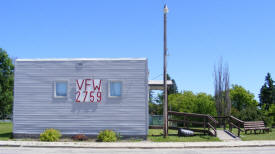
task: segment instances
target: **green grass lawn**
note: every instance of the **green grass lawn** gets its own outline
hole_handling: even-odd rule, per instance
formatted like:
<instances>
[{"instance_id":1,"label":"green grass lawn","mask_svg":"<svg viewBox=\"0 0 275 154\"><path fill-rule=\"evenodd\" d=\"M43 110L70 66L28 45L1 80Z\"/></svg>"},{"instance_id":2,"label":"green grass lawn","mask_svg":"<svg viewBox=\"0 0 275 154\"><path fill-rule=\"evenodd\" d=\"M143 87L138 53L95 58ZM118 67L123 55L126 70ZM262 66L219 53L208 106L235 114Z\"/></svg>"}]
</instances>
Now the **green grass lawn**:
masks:
<instances>
[{"instance_id":1,"label":"green grass lawn","mask_svg":"<svg viewBox=\"0 0 275 154\"><path fill-rule=\"evenodd\" d=\"M0 140L7 140L11 139L12 135L12 123L10 122L0 122Z\"/></svg>"},{"instance_id":2,"label":"green grass lawn","mask_svg":"<svg viewBox=\"0 0 275 154\"><path fill-rule=\"evenodd\" d=\"M198 135L190 137L178 137L177 134L177 130L169 130L169 135L167 138L163 138L161 129L149 129L148 141L149 140L155 142L190 142L209 141L218 141L220 140L216 137L214 137L206 135ZM12 123L10 122L0 122L0 140L7 140L11 139L12 135ZM134 139L135 140L126 140L126 141L132 142L137 142L142 140L138 140ZM21 139L24 140L36 140L34 139ZM123 140L119 142L126 142ZM70 138L69 141L71 141Z\"/></svg>"},{"instance_id":3,"label":"green grass lawn","mask_svg":"<svg viewBox=\"0 0 275 154\"><path fill-rule=\"evenodd\" d=\"M148 139L149 141L158 142L197 142L217 141L221 141L216 137L205 135L197 135L190 137L178 137L177 134L177 130L169 130L169 135L167 138L163 138L162 131L163 133L162 129L149 129ZM253 134L255 133L249 134L251 133L246 134L243 132L241 132L241 136L240 137L243 141L256 140L275 140L275 129L273 128L271 132L263 134ZM10 122L0 122L0 140L7 140L11 139L12 135L12 123ZM236 134L237 134L237 129L233 129L233 133ZM134 141L141 141L139 140L133 140ZM131 142L132 140L131 140L127 140ZM26 140L28 139L23 139Z\"/></svg>"},{"instance_id":4,"label":"green grass lawn","mask_svg":"<svg viewBox=\"0 0 275 154\"><path fill-rule=\"evenodd\" d=\"M148 140L155 142L199 142L216 141L221 141L216 137L215 137L207 135L198 135L198 134L194 136L188 137L181 137L177 136L177 130L169 130L168 133L169 134L167 138L163 138L163 130L161 129L149 129Z\"/></svg>"},{"instance_id":5,"label":"green grass lawn","mask_svg":"<svg viewBox=\"0 0 275 154\"><path fill-rule=\"evenodd\" d=\"M259 140L275 140L275 129L273 128L271 132L263 134L264 133L259 134L258 132L260 131L257 131L257 134L254 134L253 130L251 134L250 134L249 130L246 135L244 132L241 132L240 134L240 138L244 141ZM237 129L233 129L233 133L236 134L237 134Z\"/></svg>"}]
</instances>

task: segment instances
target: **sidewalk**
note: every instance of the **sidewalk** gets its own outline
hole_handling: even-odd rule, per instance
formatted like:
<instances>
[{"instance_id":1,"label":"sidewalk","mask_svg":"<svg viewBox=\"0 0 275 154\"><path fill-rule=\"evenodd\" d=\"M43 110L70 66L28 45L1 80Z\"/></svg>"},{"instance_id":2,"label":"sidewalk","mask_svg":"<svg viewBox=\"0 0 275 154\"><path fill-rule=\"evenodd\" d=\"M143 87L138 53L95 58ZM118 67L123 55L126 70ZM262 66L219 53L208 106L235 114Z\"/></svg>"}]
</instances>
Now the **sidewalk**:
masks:
<instances>
[{"instance_id":1,"label":"sidewalk","mask_svg":"<svg viewBox=\"0 0 275 154\"><path fill-rule=\"evenodd\" d=\"M136 142L117 142L113 143L91 142L49 142L29 141L0 141L0 147L35 147L68 148L133 148L148 149L169 148L215 148L236 147L258 147L271 146L275 146L275 141L240 141L218 142L150 142L146 141Z\"/></svg>"},{"instance_id":2,"label":"sidewalk","mask_svg":"<svg viewBox=\"0 0 275 154\"><path fill-rule=\"evenodd\" d=\"M226 132L223 130L217 130L217 137L222 141L228 142L233 141L231 142L237 141L241 141L241 139L239 137L230 135Z\"/></svg>"}]
</instances>

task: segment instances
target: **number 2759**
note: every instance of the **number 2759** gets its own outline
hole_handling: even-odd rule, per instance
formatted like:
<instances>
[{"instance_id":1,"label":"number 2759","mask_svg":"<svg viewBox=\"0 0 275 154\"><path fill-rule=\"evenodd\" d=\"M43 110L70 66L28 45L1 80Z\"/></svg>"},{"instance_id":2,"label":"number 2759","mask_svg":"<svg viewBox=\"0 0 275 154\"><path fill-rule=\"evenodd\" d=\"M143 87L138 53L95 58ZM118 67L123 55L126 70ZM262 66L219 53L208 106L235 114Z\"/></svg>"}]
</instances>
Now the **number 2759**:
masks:
<instances>
[{"instance_id":1,"label":"number 2759","mask_svg":"<svg viewBox=\"0 0 275 154\"><path fill-rule=\"evenodd\" d=\"M76 102L97 102L97 103L101 102L102 98L102 93L100 92L89 91L85 91L81 92L82 91L77 91L76 94ZM82 99L82 100L79 99L83 98Z\"/></svg>"}]
</instances>

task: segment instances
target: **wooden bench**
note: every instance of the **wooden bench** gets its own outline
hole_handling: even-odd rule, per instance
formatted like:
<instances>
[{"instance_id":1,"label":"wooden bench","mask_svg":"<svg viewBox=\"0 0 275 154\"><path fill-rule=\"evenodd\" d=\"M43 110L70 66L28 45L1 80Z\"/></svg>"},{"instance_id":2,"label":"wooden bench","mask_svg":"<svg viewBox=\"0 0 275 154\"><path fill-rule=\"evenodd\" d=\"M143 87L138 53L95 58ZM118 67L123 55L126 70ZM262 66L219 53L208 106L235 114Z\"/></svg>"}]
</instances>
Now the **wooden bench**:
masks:
<instances>
[{"instance_id":1,"label":"wooden bench","mask_svg":"<svg viewBox=\"0 0 275 154\"><path fill-rule=\"evenodd\" d=\"M252 130L253 130L256 135L256 131L259 130L260 132L258 133L261 133L261 129L264 134L266 130L268 132L269 132L269 128L265 127L264 122L262 121L245 121L244 124L244 130L246 135L248 130L249 131L250 131L251 134Z\"/></svg>"}]
</instances>

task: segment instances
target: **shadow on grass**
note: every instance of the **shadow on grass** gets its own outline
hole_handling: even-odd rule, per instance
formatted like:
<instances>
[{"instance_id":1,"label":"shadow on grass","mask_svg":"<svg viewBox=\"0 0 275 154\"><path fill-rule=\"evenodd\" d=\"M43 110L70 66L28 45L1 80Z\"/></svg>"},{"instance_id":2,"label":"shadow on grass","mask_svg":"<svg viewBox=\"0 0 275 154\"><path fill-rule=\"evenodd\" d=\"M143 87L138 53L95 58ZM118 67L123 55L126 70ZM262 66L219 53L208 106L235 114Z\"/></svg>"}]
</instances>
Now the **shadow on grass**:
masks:
<instances>
[{"instance_id":1,"label":"shadow on grass","mask_svg":"<svg viewBox=\"0 0 275 154\"><path fill-rule=\"evenodd\" d=\"M200 136L198 137L208 139L209 137L209 135L207 134L196 134L189 136L180 136L177 134L168 134L168 136L172 136L183 137L187 137ZM158 135L148 135L154 137L159 137L164 135L162 134Z\"/></svg>"},{"instance_id":2,"label":"shadow on grass","mask_svg":"<svg viewBox=\"0 0 275 154\"><path fill-rule=\"evenodd\" d=\"M12 133L11 132L9 133L2 133L0 134L0 138L4 138L11 139L12 137Z\"/></svg>"},{"instance_id":3,"label":"shadow on grass","mask_svg":"<svg viewBox=\"0 0 275 154\"><path fill-rule=\"evenodd\" d=\"M210 139L210 136L208 135L200 135L199 134L200 138L205 139Z\"/></svg>"}]
</instances>

